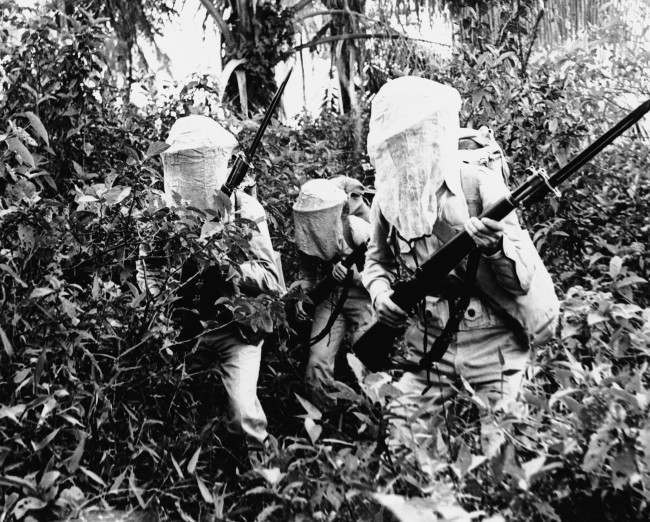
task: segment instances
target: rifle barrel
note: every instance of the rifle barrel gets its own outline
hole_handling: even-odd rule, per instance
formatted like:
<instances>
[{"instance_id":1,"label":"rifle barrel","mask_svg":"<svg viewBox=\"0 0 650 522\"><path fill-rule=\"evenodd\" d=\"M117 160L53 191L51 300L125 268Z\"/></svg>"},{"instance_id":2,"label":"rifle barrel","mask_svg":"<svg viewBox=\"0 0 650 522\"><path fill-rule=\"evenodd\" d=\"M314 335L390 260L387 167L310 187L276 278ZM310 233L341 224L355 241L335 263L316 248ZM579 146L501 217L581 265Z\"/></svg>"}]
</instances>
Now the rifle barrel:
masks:
<instances>
[{"instance_id":1,"label":"rifle barrel","mask_svg":"<svg viewBox=\"0 0 650 522\"><path fill-rule=\"evenodd\" d=\"M258 130L247 152L247 158L251 159L260 143L267 126L270 122L275 110L281 99L284 90L293 70L293 66L288 72L275 94L266 112Z\"/></svg>"},{"instance_id":2,"label":"rifle barrel","mask_svg":"<svg viewBox=\"0 0 650 522\"><path fill-rule=\"evenodd\" d=\"M275 94L268 108L250 146L243 158L241 154L238 155L227 179L223 186L221 187L221 191L229 197L232 193L243 180L250 166L250 164L260 144L264 134L272 118L276 108L280 101L284 90L294 68L291 68L288 72Z\"/></svg>"}]
</instances>

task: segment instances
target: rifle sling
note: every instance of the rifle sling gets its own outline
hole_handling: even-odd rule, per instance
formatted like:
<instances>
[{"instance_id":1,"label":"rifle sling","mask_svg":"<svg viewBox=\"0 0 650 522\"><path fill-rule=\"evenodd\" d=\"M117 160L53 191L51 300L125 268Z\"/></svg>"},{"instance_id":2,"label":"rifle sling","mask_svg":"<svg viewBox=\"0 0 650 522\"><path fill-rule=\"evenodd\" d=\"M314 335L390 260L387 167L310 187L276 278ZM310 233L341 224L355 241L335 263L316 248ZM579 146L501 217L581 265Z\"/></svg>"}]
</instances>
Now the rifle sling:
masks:
<instances>
[{"instance_id":1,"label":"rifle sling","mask_svg":"<svg viewBox=\"0 0 650 522\"><path fill-rule=\"evenodd\" d=\"M311 338L305 343L304 347L310 347L318 342L328 335L332 328L336 320L342 311L345 303L347 299L352 282L353 275L352 270L349 270L342 284L342 292L326 324L320 332Z\"/></svg>"},{"instance_id":2,"label":"rifle sling","mask_svg":"<svg viewBox=\"0 0 650 522\"><path fill-rule=\"evenodd\" d=\"M475 250L469 255L467 272L462 280L464 289L459 295L442 297L447 299L449 304L449 318L442 331L436 339L430 349L423 355L418 366L422 369L426 369L434 362L441 360L449 346L453 338L458 332L460 323L469 305L472 296L471 287L471 282L475 279L481 252Z\"/></svg>"},{"instance_id":3,"label":"rifle sling","mask_svg":"<svg viewBox=\"0 0 650 522\"><path fill-rule=\"evenodd\" d=\"M460 266L455 269L461 277L462 285L446 284L440 296L449 302L449 318L441 333L434 342L430 350L423 355L418 365L418 369L428 369L432 363L440 361L448 348L453 338L458 332L460 323L466 312L472 296L480 299L484 304L488 305L510 330L512 330L519 343L527 349L530 347L530 341L521 323L495 300L481 289L476 280L476 276L481 254L479 250L475 249L469 254L466 271ZM438 219L432 233L444 243L456 233L453 228ZM453 281L453 275L447 279Z\"/></svg>"},{"instance_id":4,"label":"rifle sling","mask_svg":"<svg viewBox=\"0 0 650 522\"><path fill-rule=\"evenodd\" d=\"M320 332L311 338L305 343L304 347L310 347L315 344L328 335L336 320L343 310L346 301L353 282L353 267L349 267L345 279L340 285L342 288L341 294L326 324ZM344 225L343 230L345 240L350 248L355 249L351 231L348 220L343 220ZM357 267L359 267L359 262L356 263Z\"/></svg>"}]
</instances>

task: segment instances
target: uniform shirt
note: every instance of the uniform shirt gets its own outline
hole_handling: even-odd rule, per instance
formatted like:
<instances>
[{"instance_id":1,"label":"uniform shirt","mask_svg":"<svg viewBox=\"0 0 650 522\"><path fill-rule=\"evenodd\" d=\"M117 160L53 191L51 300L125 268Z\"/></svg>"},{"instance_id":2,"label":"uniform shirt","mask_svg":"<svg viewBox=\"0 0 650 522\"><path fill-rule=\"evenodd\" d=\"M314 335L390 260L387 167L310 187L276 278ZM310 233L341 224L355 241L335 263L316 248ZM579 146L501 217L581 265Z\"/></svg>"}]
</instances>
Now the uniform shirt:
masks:
<instances>
[{"instance_id":1,"label":"uniform shirt","mask_svg":"<svg viewBox=\"0 0 650 522\"><path fill-rule=\"evenodd\" d=\"M242 191L236 191L231 197L236 214L241 218L253 221L257 224L258 230L253 230L250 242L250 252L253 257L241 265L242 277L241 283L243 287L254 288L266 293L284 293L284 287L278 264L278 260L272 245L265 212L258 200ZM231 221L235 216L230 216Z\"/></svg>"},{"instance_id":2,"label":"uniform shirt","mask_svg":"<svg viewBox=\"0 0 650 522\"><path fill-rule=\"evenodd\" d=\"M378 295L390 289L398 278L407 278L442 246L453 234L446 233L446 237L438 237L434 234L408 242L399 238L399 234L383 216L378 204L374 203L371 209L371 232L362 280L370 295L373 305ZM525 243L525 233L521 228L514 212L501 221L505 226L501 250L494 255L482 257L481 264L490 266L479 268L476 284L483 287L481 279L492 278L494 283L513 296L527 294L535 268L534 261ZM500 174L481 168L478 190L481 202L467 201L459 178L448 175L438 193L439 219L442 223L441 228L455 233L463 230L463 226L470 216L468 205L481 205L485 208L509 192ZM461 330L490 327L502 325L502 319L478 298L472 298L464 319L459 326ZM427 315L433 326L443 328L449 317L449 308L446 300L433 296L427 296ZM478 167L462 165L462 169ZM477 213L475 208L472 214Z\"/></svg>"},{"instance_id":3,"label":"uniform shirt","mask_svg":"<svg viewBox=\"0 0 650 522\"><path fill-rule=\"evenodd\" d=\"M281 294L285 291L277 256L272 246L264 209L258 200L242 191L236 190L231 197L232 207L235 212L229 214L228 219L230 223L236 216L251 221L257 224L257 230L252 226L252 234L249 242L251 258L240 265L242 274L241 285L244 289L248 288L256 291ZM141 259L137 266L137 279L141 288L145 288L145 281L149 291L155 295L159 293L164 282L161 278L160 271L155 268L155 264L146 261L153 254L141 246L140 251ZM218 223L206 222L201 231L202 235L209 233Z\"/></svg>"}]
</instances>

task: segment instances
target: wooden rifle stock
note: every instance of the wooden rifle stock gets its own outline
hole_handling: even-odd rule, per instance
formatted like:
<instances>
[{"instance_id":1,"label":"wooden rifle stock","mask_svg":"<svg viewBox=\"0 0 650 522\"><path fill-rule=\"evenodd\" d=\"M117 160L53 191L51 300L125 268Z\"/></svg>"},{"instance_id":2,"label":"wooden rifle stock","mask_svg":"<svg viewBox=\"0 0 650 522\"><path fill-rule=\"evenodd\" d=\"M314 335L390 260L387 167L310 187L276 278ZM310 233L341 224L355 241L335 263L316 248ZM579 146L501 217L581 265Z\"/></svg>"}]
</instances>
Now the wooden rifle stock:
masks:
<instances>
[{"instance_id":1,"label":"wooden rifle stock","mask_svg":"<svg viewBox=\"0 0 650 522\"><path fill-rule=\"evenodd\" d=\"M533 174L510 194L504 197L488 208L479 217L501 220L517 207L527 205L540 200L550 192L559 193L556 187L571 176L626 130L633 125L650 110L650 100L648 100L630 113L557 172L549 177L542 171L538 171ZM457 234L421 266L413 278L396 284L390 300L409 313L426 295L435 294L446 276L476 247L468 232L463 231ZM395 329L383 323L375 322L353 346L353 352L370 371L380 371L390 369L395 340L404 333L404 328Z\"/></svg>"}]
</instances>

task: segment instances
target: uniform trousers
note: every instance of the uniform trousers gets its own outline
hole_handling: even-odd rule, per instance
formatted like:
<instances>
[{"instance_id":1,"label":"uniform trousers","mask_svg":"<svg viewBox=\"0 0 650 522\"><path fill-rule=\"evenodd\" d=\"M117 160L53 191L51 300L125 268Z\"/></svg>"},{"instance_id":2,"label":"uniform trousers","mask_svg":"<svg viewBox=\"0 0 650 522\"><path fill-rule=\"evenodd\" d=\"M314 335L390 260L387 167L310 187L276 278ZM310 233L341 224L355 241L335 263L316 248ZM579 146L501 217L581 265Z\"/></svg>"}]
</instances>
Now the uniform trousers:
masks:
<instances>
[{"instance_id":1,"label":"uniform trousers","mask_svg":"<svg viewBox=\"0 0 650 522\"><path fill-rule=\"evenodd\" d=\"M262 347L262 341L256 344L250 344L241 340L239 336L230 330L220 330L216 332L201 335L199 345L200 360L214 368L219 375L229 399L229 415L226 426L231 433L242 435L249 447L261 447L267 438L267 420L257 395L257 386L260 370Z\"/></svg>"},{"instance_id":2,"label":"uniform trousers","mask_svg":"<svg viewBox=\"0 0 650 522\"><path fill-rule=\"evenodd\" d=\"M332 406L335 402L328 392L333 391L331 384L334 379L334 370L337 354L344 340L346 332L350 332L352 344L356 341L371 324L372 314L370 300L367 292L363 288L356 286L351 286L341 312L334 322L331 329L326 336L311 347L306 369L306 385L312 400L320 406ZM331 293L329 297L318 305L315 309L311 332L312 338L325 328L341 295L342 288L338 287Z\"/></svg>"}]
</instances>

